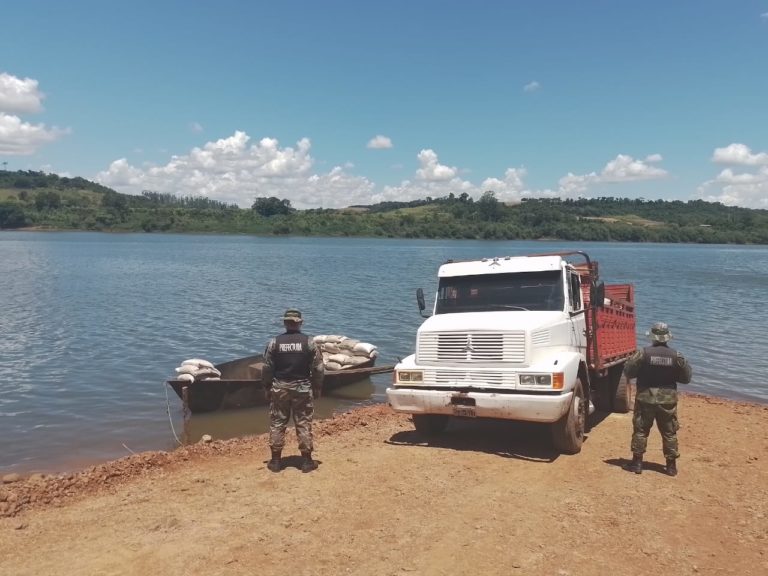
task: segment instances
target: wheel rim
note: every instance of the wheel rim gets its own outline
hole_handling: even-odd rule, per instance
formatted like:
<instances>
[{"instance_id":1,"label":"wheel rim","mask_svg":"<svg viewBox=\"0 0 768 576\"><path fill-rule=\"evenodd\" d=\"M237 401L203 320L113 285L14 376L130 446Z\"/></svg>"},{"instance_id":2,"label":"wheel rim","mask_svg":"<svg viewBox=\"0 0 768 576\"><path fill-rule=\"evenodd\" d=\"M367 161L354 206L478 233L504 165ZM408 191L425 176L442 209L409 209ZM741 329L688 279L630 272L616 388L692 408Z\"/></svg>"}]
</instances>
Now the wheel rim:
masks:
<instances>
[{"instance_id":1,"label":"wheel rim","mask_svg":"<svg viewBox=\"0 0 768 576\"><path fill-rule=\"evenodd\" d=\"M579 393L574 395L576 406L575 406L577 418L577 434L578 438L582 438L584 433L586 419L585 410L587 404Z\"/></svg>"}]
</instances>

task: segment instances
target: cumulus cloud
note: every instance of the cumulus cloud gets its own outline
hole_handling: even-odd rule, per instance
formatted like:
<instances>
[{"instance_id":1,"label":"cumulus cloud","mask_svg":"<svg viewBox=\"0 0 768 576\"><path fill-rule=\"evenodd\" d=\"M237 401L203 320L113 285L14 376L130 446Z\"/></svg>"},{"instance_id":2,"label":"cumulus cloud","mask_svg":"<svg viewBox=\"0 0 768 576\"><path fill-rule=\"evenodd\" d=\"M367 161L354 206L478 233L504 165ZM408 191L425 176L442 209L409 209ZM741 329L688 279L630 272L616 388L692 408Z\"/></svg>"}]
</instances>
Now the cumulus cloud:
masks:
<instances>
[{"instance_id":1,"label":"cumulus cloud","mask_svg":"<svg viewBox=\"0 0 768 576\"><path fill-rule=\"evenodd\" d=\"M367 143L367 148L372 149L390 149L394 147L390 138L382 135L378 135L373 138Z\"/></svg>"},{"instance_id":2,"label":"cumulus cloud","mask_svg":"<svg viewBox=\"0 0 768 576\"><path fill-rule=\"evenodd\" d=\"M139 194L144 190L181 195L203 196L248 208L256 197L271 196L289 199L296 208L321 207L339 207L368 202L373 190L373 184L365 178L349 174L343 167L337 166L325 174L312 174L314 160L310 154L311 144L308 138L300 139L294 147L281 147L276 139L264 138L252 145L246 132L237 131L232 136L208 143L184 155L172 156L169 162L163 166L135 167L123 158L112 162L109 168L96 176L97 181L124 193Z\"/></svg>"},{"instance_id":3,"label":"cumulus cloud","mask_svg":"<svg viewBox=\"0 0 768 576\"><path fill-rule=\"evenodd\" d=\"M581 175L569 173L559 180L559 193L565 197L576 197L583 194L591 187L597 184L610 183L617 183L646 180L662 179L668 176L667 170L651 165L661 161L663 157L659 154L651 154L643 160L638 160L628 155L620 154L613 160L609 161L600 173L593 172Z\"/></svg>"},{"instance_id":4,"label":"cumulus cloud","mask_svg":"<svg viewBox=\"0 0 768 576\"><path fill-rule=\"evenodd\" d=\"M124 158L115 161L94 179L123 193L138 194L145 190L182 195L203 196L248 208L256 197L271 196L288 199L297 208L339 208L359 204L372 204L384 201L402 201L466 194L477 200L487 191L493 191L500 202L515 203L524 198L581 196L594 184L610 184L666 177L667 171L652 165L663 160L659 154L653 154L640 161L621 154L606 164L602 171L581 175L569 174L560 180L558 188L538 190L527 188L525 180L528 175L525 167L508 167L502 177L487 177L476 183L461 177L470 171L442 164L435 150L423 149L417 155L418 166L412 176L395 185L377 186L367 178L352 173L354 166L350 162L335 166L326 172L316 170L309 139L301 139L292 147L284 147L274 138L264 138L253 144L246 133L238 131L229 137L210 142L183 155L174 156L163 166L133 166Z\"/></svg>"},{"instance_id":5,"label":"cumulus cloud","mask_svg":"<svg viewBox=\"0 0 768 576\"><path fill-rule=\"evenodd\" d=\"M443 182L451 180L455 178L458 172L457 168L443 165L439 163L437 154L432 149L424 149L419 152L418 157L420 167L416 173L416 179L431 182Z\"/></svg>"},{"instance_id":6,"label":"cumulus cloud","mask_svg":"<svg viewBox=\"0 0 768 576\"><path fill-rule=\"evenodd\" d=\"M8 113L36 113L42 111L42 101L45 95L38 89L38 81L28 78L22 79L11 75L7 73L0 73L0 111Z\"/></svg>"},{"instance_id":7,"label":"cumulus cloud","mask_svg":"<svg viewBox=\"0 0 768 576\"><path fill-rule=\"evenodd\" d=\"M54 127L49 129L43 124L33 124L22 121L18 116L0 113L0 155L32 155L42 146L56 140L63 135L70 131Z\"/></svg>"},{"instance_id":8,"label":"cumulus cloud","mask_svg":"<svg viewBox=\"0 0 768 576\"><path fill-rule=\"evenodd\" d=\"M720 164L728 164L745 167L745 172L736 172L730 168L723 169L714 179L704 182L697 190L699 197L705 200L735 206L768 209L768 153L764 152L755 153L745 144L733 143L723 148L716 148L712 157L712 162Z\"/></svg>"},{"instance_id":9,"label":"cumulus cloud","mask_svg":"<svg viewBox=\"0 0 768 576\"><path fill-rule=\"evenodd\" d=\"M533 92L538 91L541 87L540 83L537 81L532 81L525 85L524 84L523 91L526 92Z\"/></svg>"},{"instance_id":10,"label":"cumulus cloud","mask_svg":"<svg viewBox=\"0 0 768 576\"><path fill-rule=\"evenodd\" d=\"M729 164L749 166L768 165L768 153L752 153L751 149L744 144L738 143L733 143L728 146L723 148L716 148L712 157L712 162L723 164Z\"/></svg>"},{"instance_id":11,"label":"cumulus cloud","mask_svg":"<svg viewBox=\"0 0 768 576\"><path fill-rule=\"evenodd\" d=\"M0 155L32 155L43 145L54 141L63 135L68 133L69 129L60 129L56 127L49 128L42 124L33 124L22 120L17 114L34 113L41 112L44 94L38 90L38 81L28 78L21 79L6 73L0 73Z\"/></svg>"}]
</instances>

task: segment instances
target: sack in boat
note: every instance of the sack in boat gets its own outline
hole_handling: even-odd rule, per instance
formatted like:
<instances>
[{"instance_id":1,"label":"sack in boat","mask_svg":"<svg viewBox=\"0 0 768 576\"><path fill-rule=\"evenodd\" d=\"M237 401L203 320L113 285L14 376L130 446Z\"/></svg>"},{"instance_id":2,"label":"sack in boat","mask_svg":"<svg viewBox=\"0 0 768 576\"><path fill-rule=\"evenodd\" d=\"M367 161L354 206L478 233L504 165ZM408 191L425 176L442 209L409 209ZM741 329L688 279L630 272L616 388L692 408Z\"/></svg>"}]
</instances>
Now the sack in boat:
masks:
<instances>
[{"instance_id":1,"label":"sack in boat","mask_svg":"<svg viewBox=\"0 0 768 576\"><path fill-rule=\"evenodd\" d=\"M213 375L217 376L221 376L221 374L216 368L210 367L201 367L194 365L190 364L186 364L176 368L175 371L179 374L189 374L196 378L201 377Z\"/></svg>"},{"instance_id":2,"label":"sack in boat","mask_svg":"<svg viewBox=\"0 0 768 576\"><path fill-rule=\"evenodd\" d=\"M193 358L183 361L181 364L182 366L187 365L191 365L199 367L203 367L214 368L214 365L209 361L203 359Z\"/></svg>"},{"instance_id":3,"label":"sack in boat","mask_svg":"<svg viewBox=\"0 0 768 576\"><path fill-rule=\"evenodd\" d=\"M323 343L321 346L322 351L331 354L337 354L341 352L341 348L335 343L330 342L328 343Z\"/></svg>"},{"instance_id":4,"label":"sack in boat","mask_svg":"<svg viewBox=\"0 0 768 576\"><path fill-rule=\"evenodd\" d=\"M370 358L363 356L349 356L348 361L344 367L355 366L368 362Z\"/></svg>"},{"instance_id":5,"label":"sack in boat","mask_svg":"<svg viewBox=\"0 0 768 576\"><path fill-rule=\"evenodd\" d=\"M365 356L370 357L371 353L376 352L376 346L368 343L363 342L359 342L352 348L352 352L356 355L361 356Z\"/></svg>"},{"instance_id":6,"label":"sack in boat","mask_svg":"<svg viewBox=\"0 0 768 576\"><path fill-rule=\"evenodd\" d=\"M342 365L336 362L331 361L326 363L325 364L325 369L328 370L333 371L337 371L342 369Z\"/></svg>"},{"instance_id":7,"label":"sack in boat","mask_svg":"<svg viewBox=\"0 0 768 576\"><path fill-rule=\"evenodd\" d=\"M212 377L221 377L221 372L214 368L208 368L204 367L202 368L198 368L196 373L192 373L196 380L208 379Z\"/></svg>"},{"instance_id":8,"label":"sack in boat","mask_svg":"<svg viewBox=\"0 0 768 576\"><path fill-rule=\"evenodd\" d=\"M200 369L199 367L191 364L188 364L177 367L175 370L178 374L188 374L192 375Z\"/></svg>"},{"instance_id":9,"label":"sack in boat","mask_svg":"<svg viewBox=\"0 0 768 576\"><path fill-rule=\"evenodd\" d=\"M338 343L345 337L337 335L318 335L314 337L314 341L321 344L324 343Z\"/></svg>"},{"instance_id":10,"label":"sack in boat","mask_svg":"<svg viewBox=\"0 0 768 576\"><path fill-rule=\"evenodd\" d=\"M331 354L328 359L330 362L334 362L338 364L342 365L346 363L347 356L343 354Z\"/></svg>"},{"instance_id":11,"label":"sack in boat","mask_svg":"<svg viewBox=\"0 0 768 576\"><path fill-rule=\"evenodd\" d=\"M176 377L176 380L187 382L194 382L195 378L191 375L193 374L186 373L182 373Z\"/></svg>"},{"instance_id":12,"label":"sack in boat","mask_svg":"<svg viewBox=\"0 0 768 576\"><path fill-rule=\"evenodd\" d=\"M351 350L361 341L353 339L349 338L345 338L340 342L339 343L339 347L345 350Z\"/></svg>"}]
</instances>

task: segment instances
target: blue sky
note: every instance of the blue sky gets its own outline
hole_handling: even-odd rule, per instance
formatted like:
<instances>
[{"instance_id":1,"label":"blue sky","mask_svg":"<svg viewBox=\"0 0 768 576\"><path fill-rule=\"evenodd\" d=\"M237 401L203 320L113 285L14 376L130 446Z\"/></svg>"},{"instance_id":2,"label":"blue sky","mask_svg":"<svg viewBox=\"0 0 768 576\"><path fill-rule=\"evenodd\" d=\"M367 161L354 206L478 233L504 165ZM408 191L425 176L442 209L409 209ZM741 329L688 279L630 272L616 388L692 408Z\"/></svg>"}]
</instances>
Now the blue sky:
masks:
<instances>
[{"instance_id":1,"label":"blue sky","mask_svg":"<svg viewBox=\"0 0 768 576\"><path fill-rule=\"evenodd\" d=\"M206 196L248 207L256 196L288 197L296 207L332 207L468 193L477 198L487 189L509 203L528 197L634 197L689 200L699 198L755 208L768 208L768 0L644 2L540 0L459 2L424 0L279 2L135 0L129 3L25 0L0 7L0 162L8 170L31 169L96 180L121 192L139 193L144 190Z\"/></svg>"}]
</instances>

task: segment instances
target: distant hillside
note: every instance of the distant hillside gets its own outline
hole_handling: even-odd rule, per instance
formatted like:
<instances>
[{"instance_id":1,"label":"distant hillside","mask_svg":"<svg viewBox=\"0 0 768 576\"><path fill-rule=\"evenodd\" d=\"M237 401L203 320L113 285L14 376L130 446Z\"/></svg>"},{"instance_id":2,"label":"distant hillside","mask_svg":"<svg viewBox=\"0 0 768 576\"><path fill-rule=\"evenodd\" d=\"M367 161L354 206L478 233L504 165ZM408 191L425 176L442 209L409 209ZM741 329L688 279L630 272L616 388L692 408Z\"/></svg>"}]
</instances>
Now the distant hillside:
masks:
<instances>
[{"instance_id":1,"label":"distant hillside","mask_svg":"<svg viewBox=\"0 0 768 576\"><path fill-rule=\"evenodd\" d=\"M20 171L14 172L0 171L0 228L9 229L27 228L114 231L237 233L275 235L493 239L656 242L733 243L768 244L768 211L726 206L699 200L686 202L605 197L594 199L530 199L510 206L497 200L493 191L488 191L477 201L465 194L410 201L351 206L343 210L323 209L296 210L288 200L271 197L255 198L251 209L246 209L203 197L182 196L146 191L139 196L126 195L81 178L66 178L38 172Z\"/></svg>"}]
</instances>

